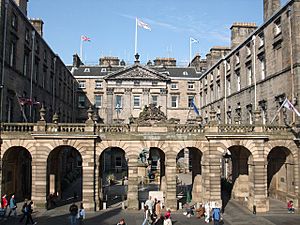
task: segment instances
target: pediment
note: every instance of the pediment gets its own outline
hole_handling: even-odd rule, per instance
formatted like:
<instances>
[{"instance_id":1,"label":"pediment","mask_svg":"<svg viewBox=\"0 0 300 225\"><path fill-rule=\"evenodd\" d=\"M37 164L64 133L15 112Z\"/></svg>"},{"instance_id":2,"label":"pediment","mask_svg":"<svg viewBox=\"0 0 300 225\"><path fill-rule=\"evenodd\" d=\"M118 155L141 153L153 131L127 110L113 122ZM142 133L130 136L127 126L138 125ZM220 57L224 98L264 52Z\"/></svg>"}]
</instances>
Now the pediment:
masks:
<instances>
[{"instance_id":1,"label":"pediment","mask_svg":"<svg viewBox=\"0 0 300 225\"><path fill-rule=\"evenodd\" d=\"M142 66L138 64L139 65L134 65L130 67L124 68L123 70L117 71L111 74L110 74L103 79L107 80L157 80L166 81L171 79L168 76L161 74L156 71Z\"/></svg>"}]
</instances>

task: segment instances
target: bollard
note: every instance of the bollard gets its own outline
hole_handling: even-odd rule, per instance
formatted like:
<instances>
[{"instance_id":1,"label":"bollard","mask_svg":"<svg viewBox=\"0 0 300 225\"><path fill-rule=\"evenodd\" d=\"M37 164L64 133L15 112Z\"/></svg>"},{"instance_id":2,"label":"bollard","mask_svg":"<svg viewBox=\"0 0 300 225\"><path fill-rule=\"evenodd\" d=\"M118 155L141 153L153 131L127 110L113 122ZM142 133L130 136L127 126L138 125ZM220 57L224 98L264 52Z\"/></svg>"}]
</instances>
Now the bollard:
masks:
<instances>
[{"instance_id":1,"label":"bollard","mask_svg":"<svg viewBox=\"0 0 300 225\"><path fill-rule=\"evenodd\" d=\"M182 209L182 202L179 202L179 209Z\"/></svg>"},{"instance_id":2,"label":"bollard","mask_svg":"<svg viewBox=\"0 0 300 225\"><path fill-rule=\"evenodd\" d=\"M256 214L256 205L253 205L253 214Z\"/></svg>"},{"instance_id":3,"label":"bollard","mask_svg":"<svg viewBox=\"0 0 300 225\"><path fill-rule=\"evenodd\" d=\"M144 210L144 202L141 202L141 210Z\"/></svg>"},{"instance_id":4,"label":"bollard","mask_svg":"<svg viewBox=\"0 0 300 225\"><path fill-rule=\"evenodd\" d=\"M103 202L103 210L106 210L107 208L106 202Z\"/></svg>"}]
</instances>

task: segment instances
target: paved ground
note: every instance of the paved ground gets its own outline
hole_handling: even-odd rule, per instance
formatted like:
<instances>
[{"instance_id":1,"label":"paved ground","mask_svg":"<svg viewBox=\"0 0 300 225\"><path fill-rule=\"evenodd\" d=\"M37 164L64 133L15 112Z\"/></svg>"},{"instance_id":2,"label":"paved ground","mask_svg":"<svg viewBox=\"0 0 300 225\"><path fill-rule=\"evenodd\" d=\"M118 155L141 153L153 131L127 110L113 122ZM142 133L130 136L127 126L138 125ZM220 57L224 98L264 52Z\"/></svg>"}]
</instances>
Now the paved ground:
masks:
<instances>
[{"instance_id":1,"label":"paved ground","mask_svg":"<svg viewBox=\"0 0 300 225\"><path fill-rule=\"evenodd\" d=\"M225 209L225 212L223 216L225 225L241 225L245 224L250 225L283 225L300 224L300 213L292 214L288 214L283 203L272 199L272 211L267 214L254 215L245 208L233 201L230 201ZM119 208L113 208L105 211L87 213L87 217L84 223L86 225L115 225L120 218L124 218L128 225L142 225L143 216L142 211L136 211L122 210ZM64 206L56 209L43 212L36 212L33 216L35 220L37 220L40 225L69 225L68 214L68 206ZM203 219L198 219L194 217L188 218L183 215L181 211L177 211L172 213L173 224L180 225L205 224ZM0 220L0 224L13 225L20 224L16 218L10 218L7 220Z\"/></svg>"}]
</instances>

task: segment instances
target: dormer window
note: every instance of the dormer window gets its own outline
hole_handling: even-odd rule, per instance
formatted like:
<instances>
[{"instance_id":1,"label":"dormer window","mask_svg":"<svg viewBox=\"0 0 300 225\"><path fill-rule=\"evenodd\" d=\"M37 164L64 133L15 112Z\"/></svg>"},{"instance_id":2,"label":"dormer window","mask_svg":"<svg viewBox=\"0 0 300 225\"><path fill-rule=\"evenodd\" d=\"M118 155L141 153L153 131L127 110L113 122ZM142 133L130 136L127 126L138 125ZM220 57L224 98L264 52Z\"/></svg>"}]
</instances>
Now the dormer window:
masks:
<instances>
[{"instance_id":1,"label":"dormer window","mask_svg":"<svg viewBox=\"0 0 300 225\"><path fill-rule=\"evenodd\" d=\"M106 68L101 68L101 72L107 72Z\"/></svg>"},{"instance_id":2,"label":"dormer window","mask_svg":"<svg viewBox=\"0 0 300 225\"><path fill-rule=\"evenodd\" d=\"M183 75L186 76L188 75L188 72L187 71L183 71Z\"/></svg>"},{"instance_id":3,"label":"dormer window","mask_svg":"<svg viewBox=\"0 0 300 225\"><path fill-rule=\"evenodd\" d=\"M86 68L85 67L84 72L90 72L90 68Z\"/></svg>"},{"instance_id":4,"label":"dormer window","mask_svg":"<svg viewBox=\"0 0 300 225\"><path fill-rule=\"evenodd\" d=\"M282 32L281 27L281 18L279 17L274 23L274 36L280 35L279 34Z\"/></svg>"}]
</instances>

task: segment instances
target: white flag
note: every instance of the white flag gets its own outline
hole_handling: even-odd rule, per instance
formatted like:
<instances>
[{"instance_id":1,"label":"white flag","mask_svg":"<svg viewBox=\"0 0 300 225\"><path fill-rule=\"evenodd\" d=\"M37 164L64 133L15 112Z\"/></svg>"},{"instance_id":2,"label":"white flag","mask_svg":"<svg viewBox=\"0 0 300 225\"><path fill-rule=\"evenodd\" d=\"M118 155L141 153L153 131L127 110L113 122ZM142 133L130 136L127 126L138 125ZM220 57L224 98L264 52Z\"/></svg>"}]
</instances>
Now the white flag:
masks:
<instances>
[{"instance_id":1,"label":"white flag","mask_svg":"<svg viewBox=\"0 0 300 225\"><path fill-rule=\"evenodd\" d=\"M137 24L138 26L148 30L151 31L151 28L148 24L137 18Z\"/></svg>"},{"instance_id":2,"label":"white flag","mask_svg":"<svg viewBox=\"0 0 300 225\"><path fill-rule=\"evenodd\" d=\"M193 43L197 43L200 42L196 39L192 37L190 37L190 42Z\"/></svg>"},{"instance_id":3,"label":"white flag","mask_svg":"<svg viewBox=\"0 0 300 225\"><path fill-rule=\"evenodd\" d=\"M287 98L286 98L282 105L284 107L291 111L295 112L297 115L298 116L300 116L300 113L299 112Z\"/></svg>"}]
</instances>

